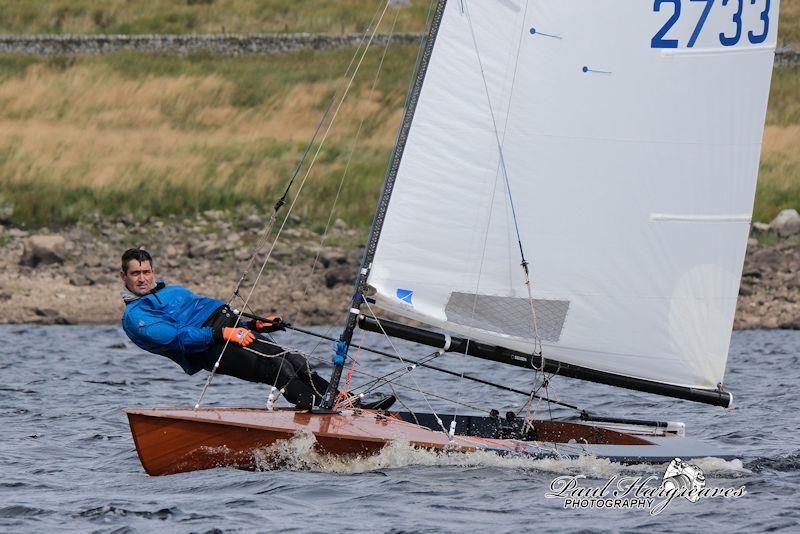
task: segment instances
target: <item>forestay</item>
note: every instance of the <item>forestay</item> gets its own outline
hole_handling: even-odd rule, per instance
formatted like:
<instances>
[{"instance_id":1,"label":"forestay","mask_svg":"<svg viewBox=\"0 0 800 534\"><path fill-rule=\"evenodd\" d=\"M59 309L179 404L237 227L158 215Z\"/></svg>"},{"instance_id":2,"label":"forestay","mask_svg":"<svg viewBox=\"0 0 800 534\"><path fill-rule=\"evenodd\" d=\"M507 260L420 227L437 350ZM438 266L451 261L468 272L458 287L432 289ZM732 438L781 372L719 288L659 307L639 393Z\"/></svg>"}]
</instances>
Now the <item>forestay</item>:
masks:
<instances>
[{"instance_id":1,"label":"forestay","mask_svg":"<svg viewBox=\"0 0 800 534\"><path fill-rule=\"evenodd\" d=\"M510 199L514 204L520 234L530 265L538 332L546 358L620 375L697 388L715 388L723 379L752 208L777 30L778 1L715 1L523 0L451 1L447 3L404 149L368 280L385 309L489 343L530 352L534 347L534 328L517 245Z\"/></svg>"}]
</instances>

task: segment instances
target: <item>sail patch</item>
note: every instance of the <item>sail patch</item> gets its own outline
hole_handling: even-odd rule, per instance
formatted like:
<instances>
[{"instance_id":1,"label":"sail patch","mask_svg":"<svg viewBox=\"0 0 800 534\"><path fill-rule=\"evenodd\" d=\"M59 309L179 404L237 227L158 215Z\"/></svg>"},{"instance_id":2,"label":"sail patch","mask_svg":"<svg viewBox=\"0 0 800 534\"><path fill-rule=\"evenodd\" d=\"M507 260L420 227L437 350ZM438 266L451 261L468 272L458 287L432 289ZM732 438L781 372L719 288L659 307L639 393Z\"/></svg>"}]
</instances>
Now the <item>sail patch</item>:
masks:
<instances>
[{"instance_id":1,"label":"sail patch","mask_svg":"<svg viewBox=\"0 0 800 534\"><path fill-rule=\"evenodd\" d=\"M396 293L396 297L400 300L408 304L413 304L412 300L413 298L413 291L411 290L397 288Z\"/></svg>"},{"instance_id":2,"label":"sail patch","mask_svg":"<svg viewBox=\"0 0 800 534\"><path fill-rule=\"evenodd\" d=\"M528 340L535 339L530 303L527 298L509 297L458 292L452 292L445 308L445 313L449 322ZM569 300L533 299L539 336L542 341L557 342L560 338L569 308Z\"/></svg>"}]
</instances>

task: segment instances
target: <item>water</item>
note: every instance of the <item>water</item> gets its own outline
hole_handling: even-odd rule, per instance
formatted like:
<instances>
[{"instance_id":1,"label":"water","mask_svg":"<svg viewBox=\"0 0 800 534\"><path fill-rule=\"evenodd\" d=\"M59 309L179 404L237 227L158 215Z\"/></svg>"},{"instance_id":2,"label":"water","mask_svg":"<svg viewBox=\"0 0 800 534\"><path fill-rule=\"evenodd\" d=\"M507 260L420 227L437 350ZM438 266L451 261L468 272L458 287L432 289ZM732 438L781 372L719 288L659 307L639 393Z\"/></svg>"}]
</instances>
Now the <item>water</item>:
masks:
<instances>
[{"instance_id":1,"label":"water","mask_svg":"<svg viewBox=\"0 0 800 534\"><path fill-rule=\"evenodd\" d=\"M563 509L563 501L543 497L554 477L569 474L586 474L585 486L600 486L612 476L662 475L665 466L621 467L599 459L563 460L504 459L487 454L442 457L399 445L370 460L343 462L316 457L301 438L286 448L292 467L278 471L248 472L224 469L152 478L144 474L137 458L122 408L194 403L205 376L186 377L170 361L133 348L117 326L28 326L0 325L0 343L4 348L0 368L0 466L0 530L7 532L49 531L146 532L274 531L457 532L490 526L497 533L544 528L550 532L593 532L665 530L680 532L713 531L800 531L800 512L796 507L800 485L800 446L797 438L800 403L800 331L751 331L734 333L726 380L739 408L727 410L556 378L550 394L600 414L686 421L688 434L716 441L737 452L741 461L700 461L710 487L745 487L748 494L738 499L675 500L661 515L650 515L647 510ZM480 406L513 409L522 401L516 396L422 370L416 374L420 386ZM262 405L266 388L218 376L207 397L211 405ZM514 369L447 354L436 364L485 376L520 389L528 387L529 375ZM386 371L397 364L363 352L359 357L371 370ZM425 400L404 389L403 399L412 409L426 409ZM317 342L286 334L281 341L311 350ZM378 336L367 337L372 346L388 348ZM425 349L400 344L419 358ZM453 412L443 402L431 400L435 408ZM328 342L317 349L327 355Z\"/></svg>"}]
</instances>

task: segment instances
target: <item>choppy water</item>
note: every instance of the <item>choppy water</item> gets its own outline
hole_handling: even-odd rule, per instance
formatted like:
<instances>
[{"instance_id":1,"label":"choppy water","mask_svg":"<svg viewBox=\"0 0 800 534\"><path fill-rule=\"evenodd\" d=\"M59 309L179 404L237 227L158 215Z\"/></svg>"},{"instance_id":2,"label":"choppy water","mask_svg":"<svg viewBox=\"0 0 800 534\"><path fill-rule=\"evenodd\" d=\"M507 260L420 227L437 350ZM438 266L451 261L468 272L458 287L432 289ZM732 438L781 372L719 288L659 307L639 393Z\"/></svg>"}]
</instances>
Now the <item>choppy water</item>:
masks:
<instances>
[{"instance_id":1,"label":"choppy water","mask_svg":"<svg viewBox=\"0 0 800 534\"><path fill-rule=\"evenodd\" d=\"M745 487L748 494L736 500L708 499L693 503L678 498L661 515L651 516L647 510L563 509L563 501L543 497L554 477L567 474L585 474L584 486L600 486L612 476L662 475L664 467L638 466L620 467L603 460L537 460L505 459L486 454L442 457L398 445L369 460L342 462L317 457L302 438L286 446L293 468L267 472L247 472L224 469L153 478L144 474L136 455L122 408L194 403L205 376L186 377L167 359L145 354L129 344L121 330L114 326L0 326L0 429L0 531L149 532L269 531L460 532L489 527L493 533L539 530L553 532L662 531L800 531L800 441L798 437L800 401L800 331L755 331L734 333L726 383L735 392L738 408L732 411L556 378L550 393L600 414L685 421L689 435L716 440L740 454L741 462L701 461L709 487ZM417 376L420 386L478 405L511 410L522 401L514 395L471 385L421 369ZM266 388L218 376L207 398L211 404L261 405ZM485 376L525 390L531 377L519 370L447 355L436 364ZM389 370L397 364L362 353L361 362L375 370ZM281 340L311 350L316 342L288 335ZM407 392L403 399L412 409L425 409L424 401ZM367 342L378 347L385 345L379 337L368 337ZM425 349L401 345L419 357ZM435 408L452 411L439 401ZM328 342L318 349L327 355Z\"/></svg>"}]
</instances>

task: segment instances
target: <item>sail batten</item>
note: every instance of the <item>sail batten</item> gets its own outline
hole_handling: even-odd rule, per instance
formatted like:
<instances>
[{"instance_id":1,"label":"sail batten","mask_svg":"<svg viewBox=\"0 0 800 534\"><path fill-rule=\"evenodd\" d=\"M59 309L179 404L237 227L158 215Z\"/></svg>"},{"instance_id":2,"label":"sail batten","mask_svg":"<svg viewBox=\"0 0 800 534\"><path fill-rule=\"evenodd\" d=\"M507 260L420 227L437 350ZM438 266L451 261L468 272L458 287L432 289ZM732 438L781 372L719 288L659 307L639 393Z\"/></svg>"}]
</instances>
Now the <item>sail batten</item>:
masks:
<instances>
[{"instance_id":1,"label":"sail batten","mask_svg":"<svg viewBox=\"0 0 800 534\"><path fill-rule=\"evenodd\" d=\"M408 133L368 277L379 307L475 340L527 353L535 351L534 326L542 326L544 355L569 365L660 383L713 390L723 380L754 195L777 24L772 24L760 44L744 39L720 52L720 28L727 28L726 11L712 8L691 49L687 44L696 28L682 18L670 29L678 48L658 48L656 36L668 19L646 2L544 0L519 2L516 10L502 9L495 1L459 3L446 4ZM533 308L543 325L525 323L523 303L529 303L518 250L517 225L533 283ZM743 17L757 37L757 13ZM776 1L766 14L777 23Z\"/></svg>"}]
</instances>

